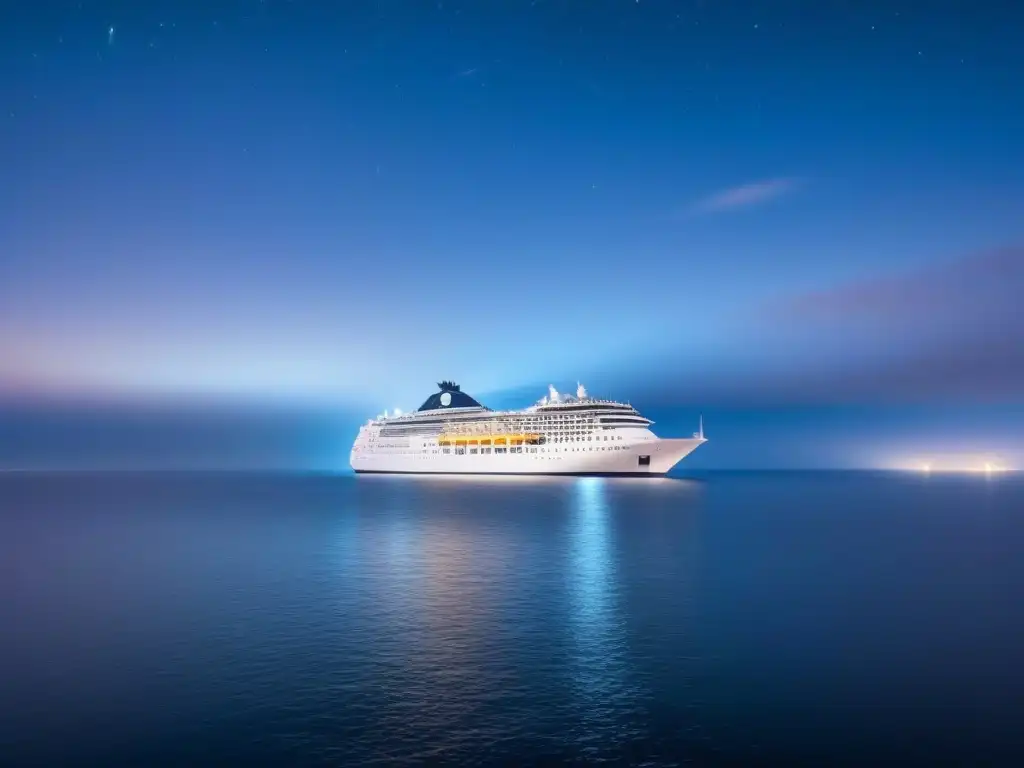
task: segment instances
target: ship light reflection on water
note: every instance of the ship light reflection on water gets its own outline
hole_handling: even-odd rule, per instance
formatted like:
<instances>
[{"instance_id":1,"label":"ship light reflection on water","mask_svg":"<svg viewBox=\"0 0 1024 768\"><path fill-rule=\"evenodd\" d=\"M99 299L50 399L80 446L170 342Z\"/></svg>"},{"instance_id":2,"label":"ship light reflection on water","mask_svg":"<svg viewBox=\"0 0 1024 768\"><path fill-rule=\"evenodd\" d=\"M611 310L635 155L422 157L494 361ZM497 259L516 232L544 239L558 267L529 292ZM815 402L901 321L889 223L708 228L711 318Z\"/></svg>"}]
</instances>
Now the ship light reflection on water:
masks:
<instances>
[{"instance_id":1,"label":"ship light reflection on water","mask_svg":"<svg viewBox=\"0 0 1024 768\"><path fill-rule=\"evenodd\" d=\"M573 512L568 533L572 610L570 628L574 651L569 665L579 715L589 733L614 730L617 721L613 712L635 709L638 695L628 676L630 656L627 651L627 639L622 611L620 586L616 567L613 510L608 498L609 483L605 478L583 477L574 482Z\"/></svg>"},{"instance_id":2,"label":"ship light reflection on water","mask_svg":"<svg viewBox=\"0 0 1024 768\"><path fill-rule=\"evenodd\" d=\"M603 478L583 477L575 481L575 505L571 544L571 553L576 576L573 593L577 610L586 628L591 629L600 624L610 609L611 591L613 580L610 535L610 513L606 499L607 483Z\"/></svg>"}]
</instances>

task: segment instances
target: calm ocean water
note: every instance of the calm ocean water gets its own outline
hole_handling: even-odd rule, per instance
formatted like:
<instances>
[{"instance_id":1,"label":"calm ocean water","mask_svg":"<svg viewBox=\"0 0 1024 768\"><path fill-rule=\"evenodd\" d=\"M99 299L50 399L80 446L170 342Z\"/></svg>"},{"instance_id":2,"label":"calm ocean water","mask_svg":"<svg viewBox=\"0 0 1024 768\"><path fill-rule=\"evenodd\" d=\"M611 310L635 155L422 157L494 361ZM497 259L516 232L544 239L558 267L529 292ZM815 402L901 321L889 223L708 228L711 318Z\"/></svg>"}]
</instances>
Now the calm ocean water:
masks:
<instances>
[{"instance_id":1,"label":"calm ocean water","mask_svg":"<svg viewBox=\"0 0 1024 768\"><path fill-rule=\"evenodd\" d=\"M483 479L228 475L0 475L0 748L4 765L196 765L523 764L608 761L651 765L852 764L1024 764L1024 479L823 473L719 474L689 480Z\"/></svg>"}]
</instances>

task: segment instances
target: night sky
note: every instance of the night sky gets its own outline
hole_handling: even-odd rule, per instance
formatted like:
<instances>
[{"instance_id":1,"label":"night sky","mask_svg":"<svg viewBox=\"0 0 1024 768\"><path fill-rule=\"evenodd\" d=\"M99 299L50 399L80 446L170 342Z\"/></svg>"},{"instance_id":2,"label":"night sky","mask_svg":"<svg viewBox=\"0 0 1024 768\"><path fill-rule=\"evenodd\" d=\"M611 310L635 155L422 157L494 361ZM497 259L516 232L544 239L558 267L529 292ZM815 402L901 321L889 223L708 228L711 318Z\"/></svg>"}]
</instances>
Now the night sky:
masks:
<instances>
[{"instance_id":1,"label":"night sky","mask_svg":"<svg viewBox=\"0 0 1024 768\"><path fill-rule=\"evenodd\" d=\"M0 429L0 466L117 462L121 456L216 464L343 466L357 423L389 407L415 408L446 377L492 405L527 405L551 382L568 390L580 379L596 394L630 399L670 432L689 434L703 411L712 441L685 463L698 466L892 466L941 453L1024 465L1024 101L1024 2L653 0L402 2L247 0L4 3L0 24L0 381L7 417Z\"/></svg>"}]
</instances>

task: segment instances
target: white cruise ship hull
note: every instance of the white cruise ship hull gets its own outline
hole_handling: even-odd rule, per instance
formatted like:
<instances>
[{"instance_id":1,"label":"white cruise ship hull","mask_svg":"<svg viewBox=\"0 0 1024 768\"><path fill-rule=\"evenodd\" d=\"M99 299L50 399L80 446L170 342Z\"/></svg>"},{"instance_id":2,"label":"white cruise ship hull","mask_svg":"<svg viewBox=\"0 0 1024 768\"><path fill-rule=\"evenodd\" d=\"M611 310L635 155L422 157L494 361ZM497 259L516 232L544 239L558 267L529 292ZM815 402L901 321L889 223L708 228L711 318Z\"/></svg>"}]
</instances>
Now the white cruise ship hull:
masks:
<instances>
[{"instance_id":1,"label":"white cruise ship hull","mask_svg":"<svg viewBox=\"0 0 1024 768\"><path fill-rule=\"evenodd\" d=\"M558 393L552 385L548 395L532 406L519 410L494 411L477 402L452 381L441 381L436 392L414 413L386 412L362 426L350 452L350 465L358 473L481 475L601 475L662 476L705 441L702 427L692 438L660 438L649 429L652 423L627 402L592 398L580 384L575 397Z\"/></svg>"},{"instance_id":2,"label":"white cruise ship hull","mask_svg":"<svg viewBox=\"0 0 1024 768\"><path fill-rule=\"evenodd\" d=\"M656 437L621 446L614 450L602 450L598 447L582 445L575 449L570 447L533 453L487 454L390 453L352 451L351 466L358 473L433 474L578 475L657 476L662 476L705 441L701 438L664 439Z\"/></svg>"}]
</instances>

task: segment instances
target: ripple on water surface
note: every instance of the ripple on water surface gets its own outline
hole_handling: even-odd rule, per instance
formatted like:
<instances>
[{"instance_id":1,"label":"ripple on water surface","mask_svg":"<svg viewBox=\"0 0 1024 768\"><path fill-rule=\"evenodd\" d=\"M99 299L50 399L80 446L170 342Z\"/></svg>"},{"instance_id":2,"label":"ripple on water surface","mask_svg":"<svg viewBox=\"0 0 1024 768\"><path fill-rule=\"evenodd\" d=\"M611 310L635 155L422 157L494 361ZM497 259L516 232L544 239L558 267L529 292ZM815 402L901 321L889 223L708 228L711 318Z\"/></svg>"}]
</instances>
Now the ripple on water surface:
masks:
<instances>
[{"instance_id":1,"label":"ripple on water surface","mask_svg":"<svg viewBox=\"0 0 1024 768\"><path fill-rule=\"evenodd\" d=\"M206 764L515 763L606 760L650 765L907 760L1003 762L1022 754L1016 731L1024 686L1013 673L1021 644L1024 567L1017 556L1024 492L1021 481L784 473L710 475L698 480L326 477L235 475L0 475L0 555L14 569L1 588L6 631L0 636L4 684L0 738L16 764Z\"/></svg>"}]
</instances>

